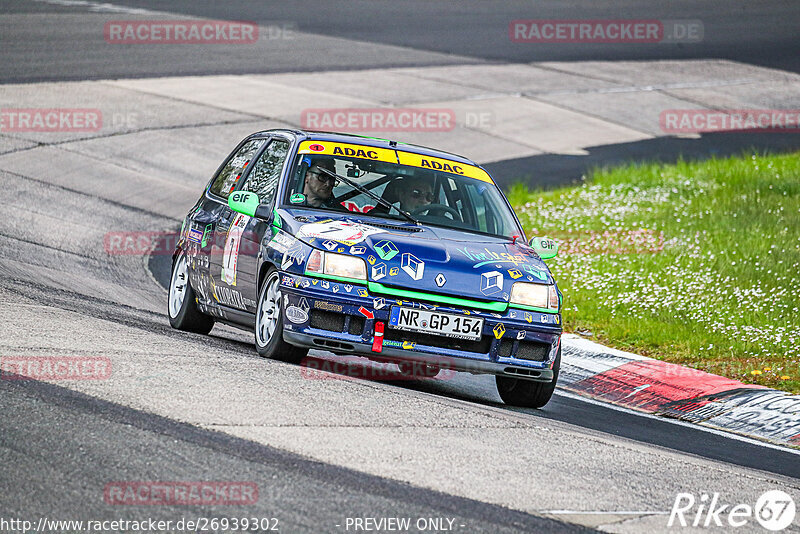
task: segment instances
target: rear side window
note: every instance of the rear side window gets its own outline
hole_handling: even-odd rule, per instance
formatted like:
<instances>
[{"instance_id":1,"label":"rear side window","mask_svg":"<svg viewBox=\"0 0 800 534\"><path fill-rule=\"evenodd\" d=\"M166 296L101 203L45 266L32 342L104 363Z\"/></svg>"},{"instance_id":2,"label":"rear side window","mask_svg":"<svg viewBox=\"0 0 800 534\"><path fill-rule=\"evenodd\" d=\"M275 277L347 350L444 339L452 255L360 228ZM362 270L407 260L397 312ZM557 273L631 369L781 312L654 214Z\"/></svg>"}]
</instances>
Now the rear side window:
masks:
<instances>
[{"instance_id":1,"label":"rear side window","mask_svg":"<svg viewBox=\"0 0 800 534\"><path fill-rule=\"evenodd\" d=\"M289 150L289 143L282 140L273 140L259 158L253 169L249 175L243 190L256 193L259 197L260 203L265 204L270 204L274 198L279 181L282 169Z\"/></svg>"},{"instance_id":2,"label":"rear side window","mask_svg":"<svg viewBox=\"0 0 800 534\"><path fill-rule=\"evenodd\" d=\"M253 157L265 142L265 139L254 139L241 146L225 165L211 185L210 192L227 200L230 193L235 187Z\"/></svg>"}]
</instances>

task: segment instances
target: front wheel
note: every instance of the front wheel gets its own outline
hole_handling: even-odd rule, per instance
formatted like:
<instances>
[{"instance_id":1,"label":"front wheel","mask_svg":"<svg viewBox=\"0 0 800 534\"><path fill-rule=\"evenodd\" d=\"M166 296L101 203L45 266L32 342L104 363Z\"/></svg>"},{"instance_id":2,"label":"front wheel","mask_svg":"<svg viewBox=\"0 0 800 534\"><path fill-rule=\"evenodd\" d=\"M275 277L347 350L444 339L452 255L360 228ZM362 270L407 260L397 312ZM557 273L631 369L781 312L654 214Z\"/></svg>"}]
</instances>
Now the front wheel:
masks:
<instances>
[{"instance_id":1,"label":"front wheel","mask_svg":"<svg viewBox=\"0 0 800 534\"><path fill-rule=\"evenodd\" d=\"M173 328L180 330L202 334L208 334L214 326L214 319L200 312L196 306L196 297L188 278L188 266L185 252L180 252L174 263L169 287L168 306L168 314L170 323Z\"/></svg>"},{"instance_id":2,"label":"front wheel","mask_svg":"<svg viewBox=\"0 0 800 534\"><path fill-rule=\"evenodd\" d=\"M536 382L528 380L510 377L496 375L496 386L501 399L507 404L520 407L539 408L543 407L550 401L555 389L559 372L561 356L561 346L559 345L558 352L553 367L553 378L551 382Z\"/></svg>"},{"instance_id":3,"label":"front wheel","mask_svg":"<svg viewBox=\"0 0 800 534\"><path fill-rule=\"evenodd\" d=\"M308 349L293 346L283 341L283 320L281 310L282 293L280 287L280 276L278 271L273 268L268 273L260 291L256 314L255 335L255 343L258 354L264 357L294 363L298 363L307 355Z\"/></svg>"}]
</instances>

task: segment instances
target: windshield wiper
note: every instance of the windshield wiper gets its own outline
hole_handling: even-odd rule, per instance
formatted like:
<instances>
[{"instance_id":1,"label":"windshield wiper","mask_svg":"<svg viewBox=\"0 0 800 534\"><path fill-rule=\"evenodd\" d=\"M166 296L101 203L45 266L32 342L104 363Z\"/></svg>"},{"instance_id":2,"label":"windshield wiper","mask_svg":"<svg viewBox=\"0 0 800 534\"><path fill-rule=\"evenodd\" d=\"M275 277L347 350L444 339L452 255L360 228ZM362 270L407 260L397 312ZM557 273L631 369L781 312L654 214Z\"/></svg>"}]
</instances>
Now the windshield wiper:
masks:
<instances>
[{"instance_id":1,"label":"windshield wiper","mask_svg":"<svg viewBox=\"0 0 800 534\"><path fill-rule=\"evenodd\" d=\"M367 195L380 204L390 210L395 209L408 220L416 225L421 225L420 221L415 218L407 211L393 205L381 197L371 191L347 178L339 175L334 172L324 168L319 168L319 170L332 177L338 180L340 180L357 190Z\"/></svg>"}]
</instances>

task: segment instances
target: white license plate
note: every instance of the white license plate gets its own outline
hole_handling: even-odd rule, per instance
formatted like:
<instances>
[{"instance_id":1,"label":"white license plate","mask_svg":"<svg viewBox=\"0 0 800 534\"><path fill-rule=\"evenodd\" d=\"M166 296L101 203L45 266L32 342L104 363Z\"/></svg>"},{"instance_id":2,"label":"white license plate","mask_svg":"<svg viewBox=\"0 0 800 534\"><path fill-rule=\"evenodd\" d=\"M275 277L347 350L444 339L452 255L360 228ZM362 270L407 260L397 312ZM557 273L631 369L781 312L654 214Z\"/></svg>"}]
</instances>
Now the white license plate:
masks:
<instances>
[{"instance_id":1,"label":"white license plate","mask_svg":"<svg viewBox=\"0 0 800 534\"><path fill-rule=\"evenodd\" d=\"M390 314L389 326L396 329L433 334L454 338L477 340L481 338L484 320L480 318L428 310L394 306Z\"/></svg>"}]
</instances>

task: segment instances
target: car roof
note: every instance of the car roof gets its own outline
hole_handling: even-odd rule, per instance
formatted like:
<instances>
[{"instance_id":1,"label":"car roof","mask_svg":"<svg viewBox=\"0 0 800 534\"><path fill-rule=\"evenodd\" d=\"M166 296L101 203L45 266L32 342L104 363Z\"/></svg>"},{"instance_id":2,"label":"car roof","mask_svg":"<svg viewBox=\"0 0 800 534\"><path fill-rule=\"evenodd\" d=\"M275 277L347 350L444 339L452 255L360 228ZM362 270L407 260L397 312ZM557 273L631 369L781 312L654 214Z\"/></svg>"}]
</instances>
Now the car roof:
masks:
<instances>
[{"instance_id":1,"label":"car roof","mask_svg":"<svg viewBox=\"0 0 800 534\"><path fill-rule=\"evenodd\" d=\"M423 146L405 143L381 138L343 133L288 129L272 129L259 132L253 135L265 135L277 132L291 133L301 141L310 140L321 141L338 142L397 150L423 155L447 159L479 167L477 163L460 155Z\"/></svg>"}]
</instances>

